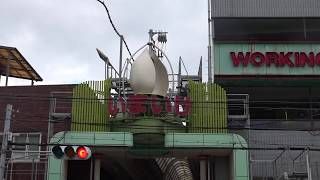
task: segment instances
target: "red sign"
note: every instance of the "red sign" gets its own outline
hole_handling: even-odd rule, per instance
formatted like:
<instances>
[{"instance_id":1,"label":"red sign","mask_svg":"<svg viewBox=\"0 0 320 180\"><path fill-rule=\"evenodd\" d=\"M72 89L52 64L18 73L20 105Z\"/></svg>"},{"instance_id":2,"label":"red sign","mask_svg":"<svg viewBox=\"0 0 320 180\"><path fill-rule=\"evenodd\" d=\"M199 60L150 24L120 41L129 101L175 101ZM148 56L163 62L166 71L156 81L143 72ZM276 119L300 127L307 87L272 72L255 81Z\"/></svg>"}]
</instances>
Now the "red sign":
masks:
<instances>
[{"instance_id":1,"label":"red sign","mask_svg":"<svg viewBox=\"0 0 320 180\"><path fill-rule=\"evenodd\" d=\"M243 67L247 67L249 63L250 64L251 64L255 67L260 67L265 66L269 67L273 65L277 67L282 67L286 66L291 67L305 67L306 65L310 67L319 66L320 66L320 53L315 54L314 52L307 53L303 52L268 52L264 53L260 52L237 52L239 53L234 52L230 52L230 55L234 66L239 67L241 63Z\"/></svg>"},{"instance_id":2,"label":"red sign","mask_svg":"<svg viewBox=\"0 0 320 180\"><path fill-rule=\"evenodd\" d=\"M189 113L191 109L191 103L188 97L184 97L176 96L174 99L174 106L172 106L172 104L168 97L164 98L166 99L161 99L156 96L138 95L129 95L125 104L125 99L121 98L116 101L111 97L109 97L109 103L108 107L109 113L111 116L115 116L120 110L121 109L121 112L128 112L132 114L136 114L145 113L147 112L147 106L151 107L152 113L155 114L159 114L162 112L171 112L173 111L172 107L174 107L174 111L177 115L182 116L187 116ZM120 103L121 108L118 107Z\"/></svg>"}]
</instances>

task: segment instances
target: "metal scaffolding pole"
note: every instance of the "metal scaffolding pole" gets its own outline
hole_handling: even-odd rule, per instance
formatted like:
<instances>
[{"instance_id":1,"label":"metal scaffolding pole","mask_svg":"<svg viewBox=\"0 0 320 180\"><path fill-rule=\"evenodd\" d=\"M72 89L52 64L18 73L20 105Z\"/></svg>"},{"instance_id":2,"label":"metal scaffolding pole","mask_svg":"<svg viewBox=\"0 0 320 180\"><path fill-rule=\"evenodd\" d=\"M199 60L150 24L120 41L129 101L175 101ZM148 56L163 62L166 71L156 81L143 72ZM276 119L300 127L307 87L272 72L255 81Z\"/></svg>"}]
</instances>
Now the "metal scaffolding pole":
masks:
<instances>
[{"instance_id":1,"label":"metal scaffolding pole","mask_svg":"<svg viewBox=\"0 0 320 180\"><path fill-rule=\"evenodd\" d=\"M214 83L214 62L212 56L213 38L213 29L212 24L213 26L212 19L211 13L212 15L211 8L211 0L208 0L208 82L210 83Z\"/></svg>"},{"instance_id":2,"label":"metal scaffolding pole","mask_svg":"<svg viewBox=\"0 0 320 180\"><path fill-rule=\"evenodd\" d=\"M121 89L122 73L122 57L123 49L122 51L123 47L123 37L121 34L120 39L120 50L119 65L119 72L118 70L119 74L119 96L121 96Z\"/></svg>"},{"instance_id":3,"label":"metal scaffolding pole","mask_svg":"<svg viewBox=\"0 0 320 180\"><path fill-rule=\"evenodd\" d=\"M6 108L6 112L4 126L3 136L1 152L0 161L0 180L4 180L5 168L6 153L8 148L8 142L10 127L12 112L12 106L11 104L7 104Z\"/></svg>"},{"instance_id":4,"label":"metal scaffolding pole","mask_svg":"<svg viewBox=\"0 0 320 180\"><path fill-rule=\"evenodd\" d=\"M9 72L9 62L11 59L11 55L10 52L7 59L6 68L6 79L5 86L8 86L8 82Z\"/></svg>"},{"instance_id":5,"label":"metal scaffolding pole","mask_svg":"<svg viewBox=\"0 0 320 180\"><path fill-rule=\"evenodd\" d=\"M307 167L308 180L312 180L312 175L310 163L309 150L308 148L306 155L306 159Z\"/></svg>"}]
</instances>

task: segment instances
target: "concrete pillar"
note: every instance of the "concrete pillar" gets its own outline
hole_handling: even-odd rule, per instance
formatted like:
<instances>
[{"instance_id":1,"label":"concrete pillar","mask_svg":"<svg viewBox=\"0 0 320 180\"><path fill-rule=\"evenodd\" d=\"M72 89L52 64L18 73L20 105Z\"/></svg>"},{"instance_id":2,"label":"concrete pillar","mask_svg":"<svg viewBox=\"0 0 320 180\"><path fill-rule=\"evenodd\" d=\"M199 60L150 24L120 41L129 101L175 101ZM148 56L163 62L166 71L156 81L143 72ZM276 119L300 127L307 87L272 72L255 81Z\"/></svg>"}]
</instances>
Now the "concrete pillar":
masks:
<instances>
[{"instance_id":1,"label":"concrete pillar","mask_svg":"<svg viewBox=\"0 0 320 180\"><path fill-rule=\"evenodd\" d=\"M94 180L100 180L100 174L101 164L101 160L99 159L95 159L94 162Z\"/></svg>"},{"instance_id":2,"label":"concrete pillar","mask_svg":"<svg viewBox=\"0 0 320 180\"><path fill-rule=\"evenodd\" d=\"M207 180L207 160L205 159L200 159L200 180Z\"/></svg>"},{"instance_id":3,"label":"concrete pillar","mask_svg":"<svg viewBox=\"0 0 320 180\"><path fill-rule=\"evenodd\" d=\"M63 173L62 171L63 180L67 180L68 170L68 160L63 160L62 165Z\"/></svg>"},{"instance_id":4,"label":"concrete pillar","mask_svg":"<svg viewBox=\"0 0 320 180\"><path fill-rule=\"evenodd\" d=\"M210 180L211 180L211 168L212 168L210 164L210 159L209 158L205 161L207 161L207 179Z\"/></svg>"},{"instance_id":5,"label":"concrete pillar","mask_svg":"<svg viewBox=\"0 0 320 180\"><path fill-rule=\"evenodd\" d=\"M230 161L228 157L226 156L224 157L215 157L214 160L215 165L214 166L214 171L215 179L222 180L229 180L232 175L230 175Z\"/></svg>"}]
</instances>

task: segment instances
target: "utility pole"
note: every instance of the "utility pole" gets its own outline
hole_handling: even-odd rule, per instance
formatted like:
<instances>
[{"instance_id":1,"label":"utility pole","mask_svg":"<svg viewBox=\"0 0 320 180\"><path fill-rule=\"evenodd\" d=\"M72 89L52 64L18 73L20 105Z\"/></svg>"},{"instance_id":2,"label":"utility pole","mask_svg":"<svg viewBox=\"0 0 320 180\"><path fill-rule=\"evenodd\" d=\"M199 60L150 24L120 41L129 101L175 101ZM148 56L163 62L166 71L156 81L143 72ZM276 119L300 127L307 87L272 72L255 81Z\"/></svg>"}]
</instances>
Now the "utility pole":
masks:
<instances>
[{"instance_id":1,"label":"utility pole","mask_svg":"<svg viewBox=\"0 0 320 180\"><path fill-rule=\"evenodd\" d=\"M212 27L214 24L212 22L211 2L211 0L208 0L208 82L210 83L214 83L214 62L212 57L213 39L213 34L214 28Z\"/></svg>"},{"instance_id":2,"label":"utility pole","mask_svg":"<svg viewBox=\"0 0 320 180\"><path fill-rule=\"evenodd\" d=\"M0 165L0 180L4 180L5 164L6 157L6 153L8 148L8 142L10 127L12 112L12 106L11 104L7 104L6 109L6 113L4 125L3 137L1 150Z\"/></svg>"}]
</instances>

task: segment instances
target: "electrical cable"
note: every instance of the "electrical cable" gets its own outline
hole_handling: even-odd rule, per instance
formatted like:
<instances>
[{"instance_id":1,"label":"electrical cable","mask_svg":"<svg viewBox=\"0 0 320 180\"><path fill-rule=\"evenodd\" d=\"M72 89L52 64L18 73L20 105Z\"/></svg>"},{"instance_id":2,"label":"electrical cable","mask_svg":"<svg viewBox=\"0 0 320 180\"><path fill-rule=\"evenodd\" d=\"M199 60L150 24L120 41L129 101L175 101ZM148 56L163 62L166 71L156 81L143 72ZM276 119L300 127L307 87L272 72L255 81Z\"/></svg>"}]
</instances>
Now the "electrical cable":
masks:
<instances>
[{"instance_id":1,"label":"electrical cable","mask_svg":"<svg viewBox=\"0 0 320 180\"><path fill-rule=\"evenodd\" d=\"M11 121L16 122L46 122L46 123L50 121L48 120L40 120L42 121L36 120L27 120L21 121L21 119L38 118L48 119L48 116L37 115L30 113L15 113L16 117ZM255 119L251 118L250 120L255 123L260 122L269 121L266 123L272 122L277 123L296 122L318 122L320 119L296 119ZM180 120L179 118L175 118L159 117L149 117L151 118L161 120ZM116 121L134 120L132 121L140 119L138 118L117 118ZM62 123L66 121L57 120L59 121L52 120L54 124L55 123ZM230 120L233 122L241 121L243 120ZM3 120L5 119L0 117L0 121L5 121ZM257 125L265 125L263 124L253 124L254 126ZM186 120L186 122L187 122L191 120Z\"/></svg>"},{"instance_id":2,"label":"electrical cable","mask_svg":"<svg viewBox=\"0 0 320 180\"><path fill-rule=\"evenodd\" d=\"M7 99L11 100L22 99L43 100L48 100L52 99L61 100L90 100L94 101L111 100L115 100L112 98L85 98L81 97L63 96L58 97L44 96L35 95L23 94L1 93L0 93L0 99ZM263 100L255 101L253 100L247 103L245 102L237 104L231 104L234 105L245 105L257 103L268 103L277 104L281 103L294 104L300 104L298 105L304 104L308 104L306 105L313 104L320 104L320 101L314 101L310 102L305 100L306 99L301 99L304 101L289 101L289 99L286 99L282 100L276 100L272 101L268 100ZM189 101L192 103L227 103L230 101ZM151 99L146 99L146 100L150 101L154 101ZM158 99L157 101L166 101L164 100ZM249 108L253 108L255 107L251 107ZM140 99L143 100L145 100L144 99Z\"/></svg>"},{"instance_id":3,"label":"electrical cable","mask_svg":"<svg viewBox=\"0 0 320 180\"><path fill-rule=\"evenodd\" d=\"M0 95L0 97L3 96L10 99L15 98L33 98L52 99L78 99L97 100L110 100L110 98L75 98L71 95L67 95L55 96L56 97L50 96L46 96L32 95L25 93L26 94L20 93L21 94L14 93L16 94L10 93L5 93L1 92ZM294 103L299 104L303 103L312 104L319 104L320 102L320 101L315 101L309 102L311 101L306 101L306 99L300 99L303 101L297 101L299 99L293 99L296 101L293 101L291 99L284 99L280 100L250 100L250 102L246 103L247 102L240 103L242 104L261 103ZM224 103L228 101L208 101L211 102ZM206 101L198 101L201 102L208 102Z\"/></svg>"},{"instance_id":4,"label":"electrical cable","mask_svg":"<svg viewBox=\"0 0 320 180\"><path fill-rule=\"evenodd\" d=\"M299 151L303 150L316 151L320 152L320 148L312 148L315 147L320 147L318 146L314 146L310 145L306 147L305 146L301 147L293 146L289 146L284 144L283 147L239 147L231 146L234 144L229 144L225 143L225 145L230 145L230 147L215 147L212 149L223 149L242 150L286 150ZM8 143L11 145L16 145L23 146L27 145L40 146L56 146L54 145L67 146L71 144L65 143L67 144L63 143ZM83 143L84 144L78 143L72 143L73 146L90 146L89 144ZM112 145L95 145L94 147L98 148L101 147L113 147ZM175 140L174 143L182 142L183 141L179 141ZM201 148L197 146L199 145L195 145L194 148ZM118 141L122 141L123 143L123 139L119 139ZM117 141L117 140L113 138L111 139ZM208 142L208 143L210 142L206 141L204 142ZM115 147L119 147L117 146L116 146Z\"/></svg>"},{"instance_id":5,"label":"electrical cable","mask_svg":"<svg viewBox=\"0 0 320 180\"><path fill-rule=\"evenodd\" d=\"M244 129L253 130L269 130L288 131L295 131L295 129L279 128L273 129L275 128L228 128L230 127L224 129L235 130L240 130ZM275 108L273 107L250 107L250 109L261 108L259 109L268 108L272 110L278 109L276 110L311 110L308 108L300 108L280 107ZM20 96L13 96L16 98L28 98L28 100L36 101L45 99L46 100L52 99L52 97L48 97L42 96L44 97L25 95ZM285 121L279 122L271 122L274 123L291 122L289 121L297 122L307 122L316 121L317 119L312 120L306 119L297 119L299 120L293 119L286 119ZM78 100L82 98L75 98L68 96L70 97L60 97L55 99L67 100L66 101L68 102L64 102L71 104L70 100ZM305 103L310 104L310 102L306 102L298 101L300 102L279 101L258 101L265 103L265 102L272 103L276 102L295 103ZM314 131L319 131L319 129L298 129L298 131L309 131L307 132ZM259 121L277 121L280 119L256 119ZM33 114L32 116L30 115L29 117L34 117L49 118L46 116L37 116ZM93 100L97 101L97 99L83 98L81 99L88 100L87 103L89 100ZM126 125L126 127L137 128L142 128L129 125ZM105 124L100 124L101 126L110 125L115 125L111 123L110 124L104 123ZM87 123L83 123L82 124L93 125L97 125L99 124ZM226 103L221 101L216 101L218 102L209 102L211 103ZM167 118L162 118L162 120L171 120L173 119ZM16 100L9 96L6 97L12 100ZM264 125L262 124L256 124L253 126ZM203 127L196 127L194 128L199 128L203 129ZM49 121L42 121L46 123ZM70 122L73 123L79 123L77 122ZM312 102L313 104L318 102ZM255 119L251 119L252 122ZM25 121L28 122L33 122L31 121ZM35 122L40 122L38 121L32 121ZM155 127L153 128L159 128L157 127L153 126ZM35 102L31 102L29 103L33 103ZM130 120L134 120L136 119L132 119ZM285 119L281 119L279 120L283 120ZM211 129L213 129L212 126ZM241 105L243 104L238 104ZM60 121L63 122L65 121ZM59 123L61 122L56 122Z\"/></svg>"},{"instance_id":6,"label":"electrical cable","mask_svg":"<svg viewBox=\"0 0 320 180\"><path fill-rule=\"evenodd\" d=\"M104 1L98 0L97 1L103 5L107 13L109 21L113 29L117 35L121 38L122 38L122 39L129 54L132 60L134 61L132 54L127 44L127 43L124 38L123 35L122 36L116 28L112 20L109 10L105 4Z\"/></svg>"},{"instance_id":7,"label":"electrical cable","mask_svg":"<svg viewBox=\"0 0 320 180\"><path fill-rule=\"evenodd\" d=\"M300 128L301 129L287 128L256 128L256 126L271 125L276 123L297 122L316 122L319 120L317 119L312 119L314 120L306 119L298 119L300 120L290 119L250 119L252 123L256 123L260 121L268 121L263 123L257 124L252 124L250 128L240 127L229 125L230 126L225 128L205 127L194 127L192 128L199 129L217 129L238 130L267 130L288 131L320 131L320 129ZM24 115L22 116L18 114L17 113L17 117L12 119L12 122L21 123L28 123L32 122L43 123L47 123L50 121L48 120L28 120L31 118L42 118L47 119L48 117L46 116L34 115L30 113L25 113L28 115ZM72 121L67 119L67 120L52 121L53 124L70 122L69 123L86 125L97 126L117 126L117 124L113 123L91 123L91 122L87 120L83 120L83 122ZM158 120L171 121L173 120L179 122L179 118L172 118L154 117L150 117L150 118ZM117 121L134 121L140 119L138 118L117 118ZM121 125L129 128L136 129L142 129L134 125L126 124L128 125ZM148 128L156 128L163 127L165 126L145 126ZM178 127L169 127L167 128L176 129L181 129ZM4 121L4 119L0 117L0 121ZM27 120L21 120L23 119L29 119ZM186 122L187 122L191 120L186 120ZM18 119L15 118L20 118Z\"/></svg>"}]
</instances>

